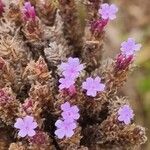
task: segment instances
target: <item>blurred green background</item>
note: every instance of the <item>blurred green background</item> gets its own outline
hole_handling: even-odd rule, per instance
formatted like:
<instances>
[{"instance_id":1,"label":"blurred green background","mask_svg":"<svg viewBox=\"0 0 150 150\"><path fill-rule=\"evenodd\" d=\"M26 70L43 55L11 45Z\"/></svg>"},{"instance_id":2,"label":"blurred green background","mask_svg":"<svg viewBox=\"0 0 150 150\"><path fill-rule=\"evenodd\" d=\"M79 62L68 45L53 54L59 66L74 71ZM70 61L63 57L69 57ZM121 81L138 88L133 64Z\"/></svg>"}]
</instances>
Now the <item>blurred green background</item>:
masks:
<instances>
[{"instance_id":1,"label":"blurred green background","mask_svg":"<svg viewBox=\"0 0 150 150\"><path fill-rule=\"evenodd\" d=\"M137 123L146 127L146 132L149 140L150 138L150 129L149 131L150 123L150 0L104 0L104 2L113 3L114 3L119 7L119 11L117 15L117 19L113 21L110 24L106 30L106 55L104 56L108 57L110 55L114 57L118 52L120 47L120 43L125 40L129 37L133 37L134 38L140 43L143 45L141 51L137 54L136 63L137 66L133 73L130 76L127 83L123 89L122 90L122 94L126 95L129 97L130 101L131 104L134 109L135 113L135 118ZM142 150L150 150L150 141L148 140L146 144L142 147Z\"/></svg>"}]
</instances>

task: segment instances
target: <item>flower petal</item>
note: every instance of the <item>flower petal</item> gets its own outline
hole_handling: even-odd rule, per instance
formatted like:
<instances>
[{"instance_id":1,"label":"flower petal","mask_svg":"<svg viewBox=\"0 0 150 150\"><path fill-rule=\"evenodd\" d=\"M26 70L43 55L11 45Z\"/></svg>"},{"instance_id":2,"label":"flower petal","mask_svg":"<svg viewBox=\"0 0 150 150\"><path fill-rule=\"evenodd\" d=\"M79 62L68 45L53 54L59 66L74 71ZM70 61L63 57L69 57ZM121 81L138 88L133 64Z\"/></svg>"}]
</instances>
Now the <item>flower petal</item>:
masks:
<instances>
[{"instance_id":1,"label":"flower petal","mask_svg":"<svg viewBox=\"0 0 150 150\"><path fill-rule=\"evenodd\" d=\"M24 126L24 122L23 119L20 118L19 117L14 125L15 128L20 129Z\"/></svg>"},{"instance_id":2,"label":"flower petal","mask_svg":"<svg viewBox=\"0 0 150 150\"><path fill-rule=\"evenodd\" d=\"M20 137L25 137L27 134L27 130L25 129L21 129L18 134Z\"/></svg>"}]
</instances>

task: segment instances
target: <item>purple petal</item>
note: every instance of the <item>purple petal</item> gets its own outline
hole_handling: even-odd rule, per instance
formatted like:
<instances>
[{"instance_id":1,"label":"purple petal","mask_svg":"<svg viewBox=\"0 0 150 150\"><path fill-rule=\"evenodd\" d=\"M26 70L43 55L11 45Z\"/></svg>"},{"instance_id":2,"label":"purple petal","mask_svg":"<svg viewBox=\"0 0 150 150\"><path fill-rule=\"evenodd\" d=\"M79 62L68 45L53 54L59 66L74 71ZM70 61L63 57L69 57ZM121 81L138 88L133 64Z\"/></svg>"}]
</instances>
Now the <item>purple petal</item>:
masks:
<instances>
[{"instance_id":1,"label":"purple petal","mask_svg":"<svg viewBox=\"0 0 150 150\"><path fill-rule=\"evenodd\" d=\"M98 92L94 91L88 90L87 93L88 97L89 96L95 97L97 93Z\"/></svg>"},{"instance_id":2,"label":"purple petal","mask_svg":"<svg viewBox=\"0 0 150 150\"><path fill-rule=\"evenodd\" d=\"M79 108L77 106L73 106L72 105L71 110L75 113L79 112Z\"/></svg>"},{"instance_id":3,"label":"purple petal","mask_svg":"<svg viewBox=\"0 0 150 150\"><path fill-rule=\"evenodd\" d=\"M24 126L24 122L23 119L20 118L19 117L14 125L15 128L20 129Z\"/></svg>"},{"instance_id":4,"label":"purple petal","mask_svg":"<svg viewBox=\"0 0 150 150\"><path fill-rule=\"evenodd\" d=\"M38 127L36 126L38 126L36 122L32 122L31 126L30 124L30 129L34 129Z\"/></svg>"},{"instance_id":5,"label":"purple petal","mask_svg":"<svg viewBox=\"0 0 150 150\"><path fill-rule=\"evenodd\" d=\"M27 130L25 129L21 129L18 134L20 137L25 137L27 134Z\"/></svg>"},{"instance_id":6,"label":"purple petal","mask_svg":"<svg viewBox=\"0 0 150 150\"><path fill-rule=\"evenodd\" d=\"M73 136L74 132L73 130L68 130L66 133L66 137L70 138L71 137Z\"/></svg>"},{"instance_id":7,"label":"purple petal","mask_svg":"<svg viewBox=\"0 0 150 150\"><path fill-rule=\"evenodd\" d=\"M31 125L33 122L34 118L31 116L25 116L27 117L23 117L25 118L23 119L26 124Z\"/></svg>"},{"instance_id":8,"label":"purple petal","mask_svg":"<svg viewBox=\"0 0 150 150\"><path fill-rule=\"evenodd\" d=\"M63 123L62 120L58 119L60 120L58 120L55 122L55 126L58 128L61 128Z\"/></svg>"},{"instance_id":9,"label":"purple petal","mask_svg":"<svg viewBox=\"0 0 150 150\"><path fill-rule=\"evenodd\" d=\"M32 137L37 133L33 130L28 130L28 133L27 133L29 137Z\"/></svg>"},{"instance_id":10,"label":"purple petal","mask_svg":"<svg viewBox=\"0 0 150 150\"><path fill-rule=\"evenodd\" d=\"M60 129L58 129L55 131L55 135L60 139L62 139L65 135L65 134L64 130Z\"/></svg>"},{"instance_id":11,"label":"purple petal","mask_svg":"<svg viewBox=\"0 0 150 150\"><path fill-rule=\"evenodd\" d=\"M127 125L131 123L131 119L130 118L126 118L125 120L124 118L124 123Z\"/></svg>"},{"instance_id":12,"label":"purple petal","mask_svg":"<svg viewBox=\"0 0 150 150\"><path fill-rule=\"evenodd\" d=\"M65 103L61 105L61 110L65 111L70 109L70 103L69 102L65 102Z\"/></svg>"}]
</instances>

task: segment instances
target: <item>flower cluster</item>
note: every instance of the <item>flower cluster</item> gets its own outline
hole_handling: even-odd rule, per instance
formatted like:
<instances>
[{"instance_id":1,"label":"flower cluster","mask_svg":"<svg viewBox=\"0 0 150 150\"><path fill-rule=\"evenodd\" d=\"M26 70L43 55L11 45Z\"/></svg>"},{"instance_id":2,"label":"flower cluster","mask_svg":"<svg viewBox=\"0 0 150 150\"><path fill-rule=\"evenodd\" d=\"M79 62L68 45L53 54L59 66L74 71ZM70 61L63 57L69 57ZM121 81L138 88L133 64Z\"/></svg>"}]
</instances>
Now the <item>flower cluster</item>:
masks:
<instances>
[{"instance_id":1,"label":"flower cluster","mask_svg":"<svg viewBox=\"0 0 150 150\"><path fill-rule=\"evenodd\" d=\"M57 127L57 131L56 129L55 133L58 137L60 139L64 138L66 136L67 138L71 137L74 133L73 129L74 130L77 127L76 122L76 120L78 120L80 116L79 114L79 110L77 106L76 105L72 106L71 107L69 102L67 102L61 105L61 109L63 112L62 111L61 115L63 118L64 119L60 119L56 121L55 126Z\"/></svg>"},{"instance_id":2,"label":"flower cluster","mask_svg":"<svg viewBox=\"0 0 150 150\"><path fill-rule=\"evenodd\" d=\"M87 78L85 82L83 82L82 87L83 89L87 90L87 95L90 96L95 97L97 94L97 92L103 92L105 88L105 84L102 84L101 82L101 78L97 76L95 79L94 79L90 77Z\"/></svg>"},{"instance_id":3,"label":"flower cluster","mask_svg":"<svg viewBox=\"0 0 150 150\"><path fill-rule=\"evenodd\" d=\"M35 9L34 6L32 6L30 2L25 2L23 9L22 7L23 18L27 21L34 21L36 17Z\"/></svg>"},{"instance_id":4,"label":"flower cluster","mask_svg":"<svg viewBox=\"0 0 150 150\"><path fill-rule=\"evenodd\" d=\"M65 78L62 78L58 81L61 83L59 87L60 90L61 88L61 90L65 88L67 89L75 83L75 79L80 75L80 73L84 68L83 64L80 64L79 60L78 58L74 58L70 57L69 59L68 57L68 62L64 63L61 64L59 68L61 70L64 77Z\"/></svg>"},{"instance_id":5,"label":"flower cluster","mask_svg":"<svg viewBox=\"0 0 150 150\"><path fill-rule=\"evenodd\" d=\"M30 116L25 116L27 117L22 118L24 119L20 118L17 119L15 125L14 123L14 127L20 130L18 134L20 137L24 137L27 136L32 137L37 133L34 131L35 127L36 129L38 125L37 124L34 120L34 118Z\"/></svg>"},{"instance_id":6,"label":"flower cluster","mask_svg":"<svg viewBox=\"0 0 150 150\"><path fill-rule=\"evenodd\" d=\"M118 120L125 123L127 125L131 123L131 118L132 120L134 116L133 111L130 107L129 105L125 105L121 107L118 111L118 116L119 114Z\"/></svg>"}]
</instances>

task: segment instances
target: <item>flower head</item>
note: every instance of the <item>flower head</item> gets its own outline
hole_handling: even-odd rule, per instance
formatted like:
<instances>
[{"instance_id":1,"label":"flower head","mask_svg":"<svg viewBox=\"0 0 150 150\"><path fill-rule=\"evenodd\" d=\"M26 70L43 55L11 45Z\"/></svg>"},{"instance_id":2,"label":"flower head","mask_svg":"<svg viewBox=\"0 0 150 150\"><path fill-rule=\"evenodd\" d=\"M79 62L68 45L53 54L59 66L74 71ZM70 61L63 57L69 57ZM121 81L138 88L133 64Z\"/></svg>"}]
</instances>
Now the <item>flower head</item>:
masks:
<instances>
[{"instance_id":1,"label":"flower head","mask_svg":"<svg viewBox=\"0 0 150 150\"><path fill-rule=\"evenodd\" d=\"M65 77L66 78L61 78L59 79L59 83L61 83L59 86L60 91L61 90L64 89L68 89L69 88L75 83L74 79Z\"/></svg>"},{"instance_id":2,"label":"flower head","mask_svg":"<svg viewBox=\"0 0 150 150\"><path fill-rule=\"evenodd\" d=\"M116 18L116 14L118 10L119 9L115 6L117 5L112 4L110 5L106 3L102 4L100 9L99 10L99 14L101 14L102 19L107 19L114 20Z\"/></svg>"},{"instance_id":3,"label":"flower head","mask_svg":"<svg viewBox=\"0 0 150 150\"><path fill-rule=\"evenodd\" d=\"M73 121L79 119L80 115L79 114L79 110L77 106L76 105L72 106L71 107L69 102L65 102L65 103L61 105L61 110L63 111L62 114L61 114L64 120L68 120Z\"/></svg>"},{"instance_id":4,"label":"flower head","mask_svg":"<svg viewBox=\"0 0 150 150\"><path fill-rule=\"evenodd\" d=\"M135 52L140 50L141 46L141 44L136 44L135 40L132 38L127 38L129 39L121 44L121 48L122 54L126 55L127 56L136 54L135 53Z\"/></svg>"},{"instance_id":5,"label":"flower head","mask_svg":"<svg viewBox=\"0 0 150 150\"><path fill-rule=\"evenodd\" d=\"M118 111L118 116L119 114L118 120L125 123L126 125L130 124L131 120L134 116L133 111L130 107L129 105L125 105L121 107Z\"/></svg>"},{"instance_id":6,"label":"flower head","mask_svg":"<svg viewBox=\"0 0 150 150\"><path fill-rule=\"evenodd\" d=\"M86 90L87 90L87 95L90 96L95 97L97 94L97 92L101 92L104 91L105 87L105 84L99 83L101 82L101 78L97 77L94 79L90 77L89 78L88 77L84 83L83 81L82 88Z\"/></svg>"},{"instance_id":7,"label":"flower head","mask_svg":"<svg viewBox=\"0 0 150 150\"><path fill-rule=\"evenodd\" d=\"M80 64L80 62L78 58L74 58L70 57L68 58L68 62L64 63L63 62L60 66L60 70L61 70L63 75L66 77L73 78L77 78L78 77L80 73L84 68L83 64Z\"/></svg>"},{"instance_id":8,"label":"flower head","mask_svg":"<svg viewBox=\"0 0 150 150\"><path fill-rule=\"evenodd\" d=\"M71 121L71 122L68 120L63 120L65 121L61 120L57 120L55 124L55 125L57 128L55 132L55 135L60 139L65 138L63 137L69 138L73 136L74 132L73 130L77 127L76 123Z\"/></svg>"},{"instance_id":9,"label":"flower head","mask_svg":"<svg viewBox=\"0 0 150 150\"><path fill-rule=\"evenodd\" d=\"M20 130L18 134L20 137L24 137L27 136L32 137L37 133L33 130L37 127L37 124L34 120L34 118L30 116L28 116L24 117L22 120L22 118L18 118L15 124L14 123L14 127Z\"/></svg>"},{"instance_id":10,"label":"flower head","mask_svg":"<svg viewBox=\"0 0 150 150\"><path fill-rule=\"evenodd\" d=\"M25 2L24 7L22 9L23 16L25 20L29 21L31 21L29 20L34 21L36 16L34 5L33 7L30 2Z\"/></svg>"}]
</instances>

